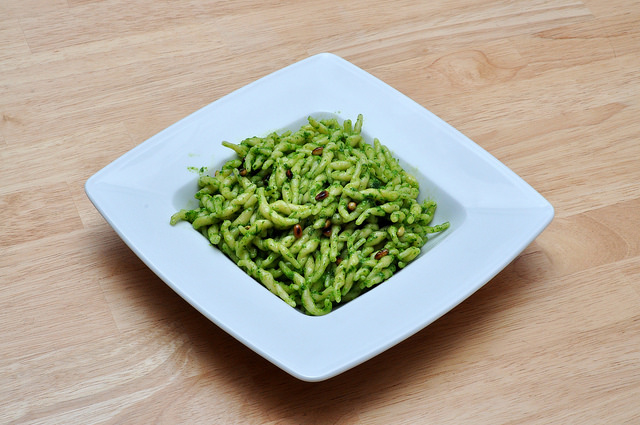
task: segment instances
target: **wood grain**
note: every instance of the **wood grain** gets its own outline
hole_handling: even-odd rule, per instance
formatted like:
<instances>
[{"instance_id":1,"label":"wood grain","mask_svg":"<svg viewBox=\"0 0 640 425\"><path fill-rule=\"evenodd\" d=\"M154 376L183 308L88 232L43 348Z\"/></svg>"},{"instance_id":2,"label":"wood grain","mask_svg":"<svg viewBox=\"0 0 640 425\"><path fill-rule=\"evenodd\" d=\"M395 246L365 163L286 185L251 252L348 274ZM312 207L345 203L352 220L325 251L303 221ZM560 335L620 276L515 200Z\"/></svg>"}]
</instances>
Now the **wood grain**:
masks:
<instances>
[{"instance_id":1,"label":"wood grain","mask_svg":"<svg viewBox=\"0 0 640 425\"><path fill-rule=\"evenodd\" d=\"M95 423L283 423L630 424L640 423L640 14L638 1L569 0L419 2L412 0L390 2L338 1L261 2L243 1L6 0L0 3L0 380L0 423ZM315 53L334 52L397 88L462 131L521 176L554 205L557 216L548 228L520 255L482 289L431 326L371 360L328 381L312 384L298 381L244 347L178 297L129 250L88 201L82 186L92 174L157 132L207 104L271 72Z\"/></svg>"}]
</instances>

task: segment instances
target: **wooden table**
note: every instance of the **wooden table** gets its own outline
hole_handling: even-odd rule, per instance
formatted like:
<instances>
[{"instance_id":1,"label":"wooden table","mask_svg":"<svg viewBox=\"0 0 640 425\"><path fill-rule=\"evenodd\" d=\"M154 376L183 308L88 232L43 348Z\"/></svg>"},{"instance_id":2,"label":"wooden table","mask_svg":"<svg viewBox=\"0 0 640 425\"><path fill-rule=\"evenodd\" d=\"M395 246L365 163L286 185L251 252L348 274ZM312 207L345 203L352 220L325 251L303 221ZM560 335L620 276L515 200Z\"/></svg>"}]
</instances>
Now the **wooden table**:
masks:
<instances>
[{"instance_id":1,"label":"wooden table","mask_svg":"<svg viewBox=\"0 0 640 425\"><path fill-rule=\"evenodd\" d=\"M76 0L3 0L0 11L0 423L382 423L559 423L640 424L640 3L612 0L394 2L340 1L271 2ZM393 86L452 124L520 175L555 206L555 220L520 256L473 296L426 329L362 365L328 381L308 384L289 376L215 326L173 292L128 249L86 198L83 185L92 174L157 132L203 106L279 68L320 52L334 52Z\"/></svg>"}]
</instances>

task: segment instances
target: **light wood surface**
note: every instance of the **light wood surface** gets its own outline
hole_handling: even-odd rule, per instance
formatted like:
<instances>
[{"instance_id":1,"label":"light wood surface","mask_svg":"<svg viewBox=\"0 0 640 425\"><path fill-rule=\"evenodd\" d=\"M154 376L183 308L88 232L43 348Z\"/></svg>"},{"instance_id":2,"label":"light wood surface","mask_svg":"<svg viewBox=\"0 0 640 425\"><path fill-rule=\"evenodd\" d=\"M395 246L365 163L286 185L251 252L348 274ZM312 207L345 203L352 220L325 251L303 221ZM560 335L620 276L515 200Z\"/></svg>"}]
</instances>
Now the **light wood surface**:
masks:
<instances>
[{"instance_id":1,"label":"light wood surface","mask_svg":"<svg viewBox=\"0 0 640 425\"><path fill-rule=\"evenodd\" d=\"M88 424L93 423L274 423L639 424L640 418L640 2L619 0L447 1L342 1L252 2L246 1L2 0L0 12L0 423ZM518 258L472 297L423 331L358 367L325 382L305 383L288 376L208 321L172 291L129 250L88 201L82 186L92 174L157 132L216 99L286 65L320 52L336 53L403 92L453 125L518 173L555 206L556 219Z\"/></svg>"}]
</instances>

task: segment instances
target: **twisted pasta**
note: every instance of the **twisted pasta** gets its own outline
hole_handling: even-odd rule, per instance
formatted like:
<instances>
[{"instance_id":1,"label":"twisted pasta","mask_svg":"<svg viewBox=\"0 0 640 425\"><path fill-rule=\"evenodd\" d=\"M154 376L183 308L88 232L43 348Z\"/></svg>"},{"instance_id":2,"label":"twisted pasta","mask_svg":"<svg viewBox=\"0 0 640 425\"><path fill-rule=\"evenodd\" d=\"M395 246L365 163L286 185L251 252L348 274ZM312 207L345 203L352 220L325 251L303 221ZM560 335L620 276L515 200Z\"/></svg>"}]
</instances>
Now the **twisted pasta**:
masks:
<instances>
[{"instance_id":1,"label":"twisted pasta","mask_svg":"<svg viewBox=\"0 0 640 425\"><path fill-rule=\"evenodd\" d=\"M430 226L437 205L432 199L418 203L419 186L417 180L403 169L387 148L377 139L368 145L360 135L364 117L360 114L355 123L345 120L341 126L336 119L317 120L311 117L298 131L244 139L237 145L224 141L223 145L235 151L239 158L227 161L213 176L201 174L198 182L200 190L194 195L201 206L193 210L180 210L171 217L170 224L187 221L241 268L288 304L312 315L328 314L336 304L347 302L390 277L417 257L429 234L446 230L450 223Z\"/></svg>"}]
</instances>

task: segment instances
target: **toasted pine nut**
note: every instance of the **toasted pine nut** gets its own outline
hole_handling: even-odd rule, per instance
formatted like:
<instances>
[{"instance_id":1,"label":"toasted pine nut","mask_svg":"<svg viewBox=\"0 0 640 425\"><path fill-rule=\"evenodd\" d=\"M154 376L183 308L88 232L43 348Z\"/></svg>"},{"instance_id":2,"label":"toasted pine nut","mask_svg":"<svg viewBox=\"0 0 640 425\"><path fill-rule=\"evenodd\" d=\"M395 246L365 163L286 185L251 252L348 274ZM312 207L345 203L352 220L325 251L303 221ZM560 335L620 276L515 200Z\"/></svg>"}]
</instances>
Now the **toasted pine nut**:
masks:
<instances>
[{"instance_id":1,"label":"toasted pine nut","mask_svg":"<svg viewBox=\"0 0 640 425\"><path fill-rule=\"evenodd\" d=\"M323 190L316 195L315 200L318 201L319 201L326 198L329 194L327 190Z\"/></svg>"},{"instance_id":2,"label":"toasted pine nut","mask_svg":"<svg viewBox=\"0 0 640 425\"><path fill-rule=\"evenodd\" d=\"M375 256L374 258L377 260L379 260L385 256L388 255L389 252L388 249L383 249L379 251L378 251Z\"/></svg>"}]
</instances>

